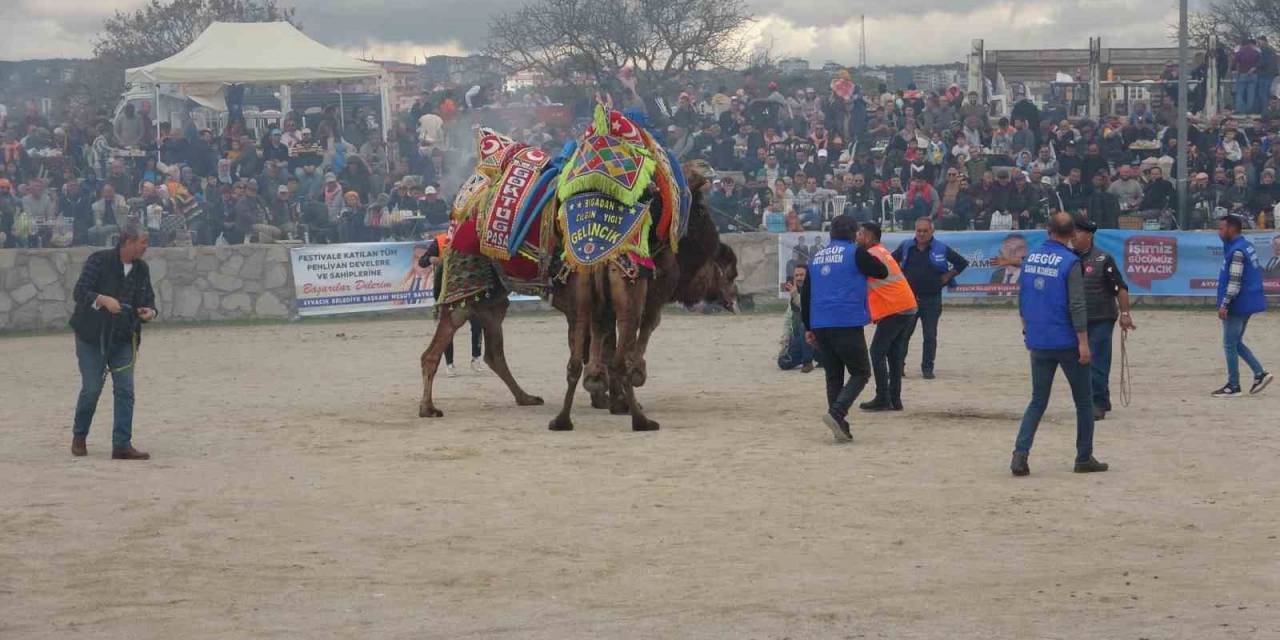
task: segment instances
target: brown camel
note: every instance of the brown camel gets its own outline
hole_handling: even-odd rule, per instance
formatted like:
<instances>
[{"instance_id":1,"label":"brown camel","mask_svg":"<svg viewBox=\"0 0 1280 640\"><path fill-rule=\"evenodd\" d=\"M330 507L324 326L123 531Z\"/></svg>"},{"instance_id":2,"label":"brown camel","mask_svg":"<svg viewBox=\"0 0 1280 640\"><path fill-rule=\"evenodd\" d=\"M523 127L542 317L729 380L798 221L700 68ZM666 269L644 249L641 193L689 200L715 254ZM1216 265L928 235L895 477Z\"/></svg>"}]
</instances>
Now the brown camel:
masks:
<instances>
[{"instance_id":1,"label":"brown camel","mask_svg":"<svg viewBox=\"0 0 1280 640\"><path fill-rule=\"evenodd\" d=\"M680 241L678 254L651 240L651 246L661 246L654 257L655 267L653 278L630 277L615 263L591 272L573 272L556 295L555 304L568 317L570 354L567 370L567 387L562 410L548 427L553 430L572 430L571 409L579 378L592 398L592 406L600 409L607 405L614 414L630 413L633 431L653 431L660 425L646 417L633 389L644 385L648 374L644 357L648 341L660 322L662 307L674 301L688 306L700 302L718 302L731 309L736 308L736 256L730 247L721 243L715 226L702 201L701 189L707 180L697 172L688 175L694 198L687 235Z\"/></svg>"}]
</instances>

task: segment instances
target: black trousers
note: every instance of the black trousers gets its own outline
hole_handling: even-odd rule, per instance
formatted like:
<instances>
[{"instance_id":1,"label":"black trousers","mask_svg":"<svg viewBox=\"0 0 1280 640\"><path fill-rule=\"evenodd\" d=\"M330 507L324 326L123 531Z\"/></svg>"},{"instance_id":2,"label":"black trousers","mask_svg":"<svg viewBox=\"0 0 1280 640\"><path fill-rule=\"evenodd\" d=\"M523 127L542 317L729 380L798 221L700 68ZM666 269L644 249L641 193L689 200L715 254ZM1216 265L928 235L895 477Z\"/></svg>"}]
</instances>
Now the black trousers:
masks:
<instances>
[{"instance_id":1,"label":"black trousers","mask_svg":"<svg viewBox=\"0 0 1280 640\"><path fill-rule=\"evenodd\" d=\"M823 363L829 411L835 416L843 419L869 380L871 372L863 327L819 328L814 331L819 346L819 357ZM844 378L847 370L849 378Z\"/></svg>"},{"instance_id":2,"label":"black trousers","mask_svg":"<svg viewBox=\"0 0 1280 640\"><path fill-rule=\"evenodd\" d=\"M903 313L884 318L878 323L869 351L876 387L875 391L877 399L901 402L901 387L907 348L916 317L916 313Z\"/></svg>"},{"instance_id":3,"label":"black trousers","mask_svg":"<svg viewBox=\"0 0 1280 640\"><path fill-rule=\"evenodd\" d=\"M942 310L941 295L934 297L917 297L917 309L916 319L912 321L908 337L908 343L914 334L917 323L923 327L923 335L921 369L923 373L933 373L937 349L938 324Z\"/></svg>"},{"instance_id":4,"label":"black trousers","mask_svg":"<svg viewBox=\"0 0 1280 640\"><path fill-rule=\"evenodd\" d=\"M477 319L473 318L469 320L471 340L471 355L472 359L478 359L482 356L481 342L483 334L481 325ZM447 365L452 365L454 361L454 350L452 341L446 349L444 354Z\"/></svg>"}]
</instances>

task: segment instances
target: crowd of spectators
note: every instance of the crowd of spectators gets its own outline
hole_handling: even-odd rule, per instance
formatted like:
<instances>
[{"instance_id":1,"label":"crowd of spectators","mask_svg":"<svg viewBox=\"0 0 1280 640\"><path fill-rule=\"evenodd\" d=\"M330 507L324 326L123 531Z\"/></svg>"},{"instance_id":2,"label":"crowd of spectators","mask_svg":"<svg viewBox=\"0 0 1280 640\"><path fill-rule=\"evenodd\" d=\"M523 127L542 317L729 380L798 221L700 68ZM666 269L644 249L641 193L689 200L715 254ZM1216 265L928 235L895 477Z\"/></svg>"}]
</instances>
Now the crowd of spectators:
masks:
<instances>
[{"instance_id":1,"label":"crowd of spectators","mask_svg":"<svg viewBox=\"0 0 1280 640\"><path fill-rule=\"evenodd\" d=\"M1047 117L1030 100L1016 102L1008 118L994 118L977 92L965 92L955 85L939 91L858 87L844 74L825 87L758 84L749 77L741 88L708 90L689 87L675 99L666 132L667 144L682 158L701 158L721 172L708 199L725 227L779 231L816 230L840 213L910 228L916 218L929 217L942 229L1027 229L1041 227L1053 212L1062 210L1092 218L1103 228L1117 228L1124 219L1171 228L1178 223L1175 175L1177 152L1175 94L1165 97L1159 110L1137 101L1127 115L1081 121ZM1204 228L1220 209L1245 216L1255 226L1275 227L1275 207L1280 201L1280 103L1272 89L1277 53L1261 38L1224 55L1221 72L1234 79L1239 109L1206 119L1191 115L1188 144L1190 228ZM1193 74L1204 78L1203 61Z\"/></svg>"},{"instance_id":2,"label":"crowd of spectators","mask_svg":"<svg viewBox=\"0 0 1280 640\"><path fill-rule=\"evenodd\" d=\"M1155 110L1138 101L1127 114L1094 121L1048 117L1028 99L1015 103L1008 118L995 118L978 93L953 86L937 91L859 86L843 71L826 86L814 86L792 75L765 82L746 74L737 88L688 86L677 95L642 98L632 77L620 75L619 102L639 107L667 147L682 160L702 159L717 171L707 199L722 230L816 231L840 213L908 228L920 217L932 218L941 230L1040 228L1059 209L1091 218L1105 229L1129 221L1171 228L1178 223L1174 183L1177 148L1174 99L1166 95ZM448 201L472 162L470 127L482 122L554 153L587 118L600 93L583 92L565 123L532 122L512 130L501 123L460 117L492 106L542 108L552 102L536 90L517 97L474 86L464 93L424 96L394 120L384 142L377 119L362 106L340 114L337 104L305 117L293 111L258 137L236 117L220 132L153 121L148 104L126 106L114 117L104 110L90 122L51 122L30 104L22 114L0 110L0 246L107 245L129 215L145 221L156 245L261 242L347 242L418 238L448 224ZM1190 227L1202 228L1221 211L1241 214L1255 226L1273 228L1280 197L1280 103L1275 94L1276 51L1263 38L1210 58L1234 83L1234 110L1205 120L1192 115L1188 150ZM1203 60L1193 75L1204 78Z\"/></svg>"},{"instance_id":3,"label":"crowd of spectators","mask_svg":"<svg viewBox=\"0 0 1280 640\"><path fill-rule=\"evenodd\" d=\"M190 124L180 129L152 119L148 103L139 108L129 103L112 119L104 111L87 125L67 121L52 123L29 104L24 113L0 115L3 157L0 179L0 247L108 245L128 217L137 216L151 231L153 245L293 241L334 242L416 237L448 224L448 207L440 186L449 151L429 136L420 137L417 124L402 113L384 143L377 120L363 107L342 115L334 105L315 115L286 114L277 128L266 129L257 137L237 118L219 133ZM434 111L448 111L447 98L434 104Z\"/></svg>"}]
</instances>

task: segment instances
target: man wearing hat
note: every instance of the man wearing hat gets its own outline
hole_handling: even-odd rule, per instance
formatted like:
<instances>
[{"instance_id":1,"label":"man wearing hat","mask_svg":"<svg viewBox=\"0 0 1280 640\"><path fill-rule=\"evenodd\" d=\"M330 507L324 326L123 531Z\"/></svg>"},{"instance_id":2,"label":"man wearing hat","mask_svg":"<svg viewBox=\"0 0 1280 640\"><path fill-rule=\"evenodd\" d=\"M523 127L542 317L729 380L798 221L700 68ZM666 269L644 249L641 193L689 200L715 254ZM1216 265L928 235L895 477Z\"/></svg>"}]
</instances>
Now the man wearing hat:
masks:
<instances>
[{"instance_id":1,"label":"man wearing hat","mask_svg":"<svg viewBox=\"0 0 1280 640\"><path fill-rule=\"evenodd\" d=\"M1131 319L1128 289L1114 258L1096 246L1094 239L1098 226L1094 221L1083 217L1076 217L1072 246L1081 264L1087 313L1087 335L1091 357L1090 368L1094 420L1102 420L1112 409L1109 390L1109 380L1114 329L1118 318L1122 330L1127 331L1137 328Z\"/></svg>"},{"instance_id":2,"label":"man wearing hat","mask_svg":"<svg viewBox=\"0 0 1280 640\"><path fill-rule=\"evenodd\" d=\"M273 160L283 163L287 163L289 159L289 148L282 140L282 131L279 129L272 129L267 140L263 145L263 159L267 161Z\"/></svg>"},{"instance_id":3,"label":"man wearing hat","mask_svg":"<svg viewBox=\"0 0 1280 640\"><path fill-rule=\"evenodd\" d=\"M419 204L419 211L425 218L426 224L434 228L447 227L449 220L449 207L440 197L436 186L428 185L422 192L422 198Z\"/></svg>"}]
</instances>

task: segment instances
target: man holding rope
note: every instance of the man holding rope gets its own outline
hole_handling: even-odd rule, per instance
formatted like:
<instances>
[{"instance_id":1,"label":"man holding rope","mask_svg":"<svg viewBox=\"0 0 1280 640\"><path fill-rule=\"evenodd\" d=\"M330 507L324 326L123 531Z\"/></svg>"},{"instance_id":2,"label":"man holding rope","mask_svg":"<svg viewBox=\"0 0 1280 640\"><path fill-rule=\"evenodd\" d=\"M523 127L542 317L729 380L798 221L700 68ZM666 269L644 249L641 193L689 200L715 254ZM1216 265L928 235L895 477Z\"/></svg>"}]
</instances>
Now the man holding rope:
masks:
<instances>
[{"instance_id":1,"label":"man holding rope","mask_svg":"<svg viewBox=\"0 0 1280 640\"><path fill-rule=\"evenodd\" d=\"M130 218L121 230L117 248L98 251L90 255L75 286L73 295L76 306L70 323L75 333L75 350L82 382L74 417L72 451L73 456L87 456L86 440L107 373L112 376L114 403L112 459L147 460L150 455L134 448L131 443L134 400L134 371L142 324L156 318L155 296L150 279L148 265L141 258L147 248L148 239L146 227L135 218Z\"/></svg>"},{"instance_id":2,"label":"man holding rope","mask_svg":"<svg viewBox=\"0 0 1280 640\"><path fill-rule=\"evenodd\" d=\"M1081 263L1087 312L1088 340L1091 357L1090 367L1094 420L1102 420L1111 409L1109 381L1114 330L1118 318L1122 331L1126 332L1136 328L1131 318L1128 288L1113 257L1099 249L1093 242L1097 224L1086 218L1076 218L1072 246Z\"/></svg>"}]
</instances>

